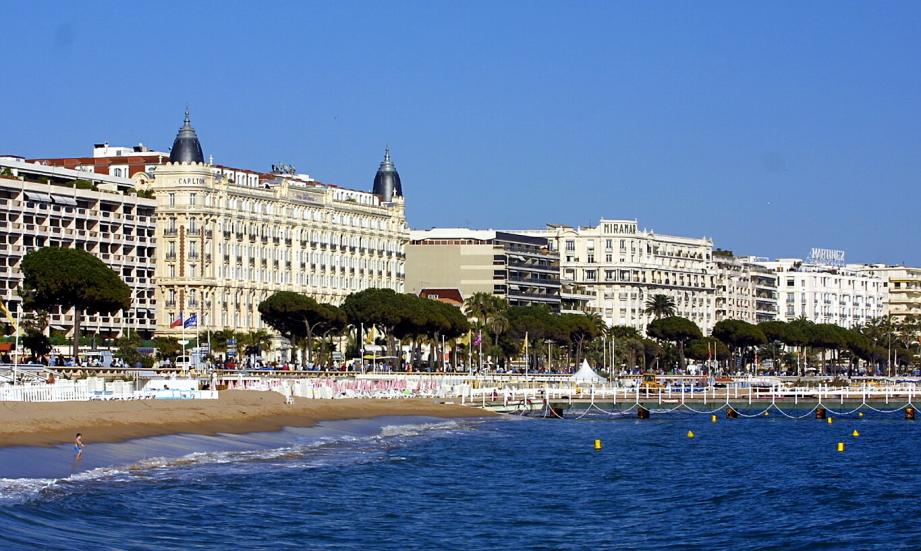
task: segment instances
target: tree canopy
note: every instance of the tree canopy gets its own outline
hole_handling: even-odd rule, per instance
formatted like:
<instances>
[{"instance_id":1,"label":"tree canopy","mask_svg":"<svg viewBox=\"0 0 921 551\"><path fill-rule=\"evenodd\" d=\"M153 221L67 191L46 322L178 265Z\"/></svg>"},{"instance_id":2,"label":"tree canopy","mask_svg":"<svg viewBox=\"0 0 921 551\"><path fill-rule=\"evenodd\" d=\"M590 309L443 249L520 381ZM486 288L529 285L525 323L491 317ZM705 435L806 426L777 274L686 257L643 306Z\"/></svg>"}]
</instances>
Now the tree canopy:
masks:
<instances>
[{"instance_id":1,"label":"tree canopy","mask_svg":"<svg viewBox=\"0 0 921 551\"><path fill-rule=\"evenodd\" d=\"M662 340L676 343L678 345L679 361L679 365L682 370L685 368L686 364L684 353L684 346L689 340L702 338L702 334L698 326L692 321L682 317L673 316L653 320L647 327L647 334L651 337Z\"/></svg>"},{"instance_id":2,"label":"tree canopy","mask_svg":"<svg viewBox=\"0 0 921 551\"><path fill-rule=\"evenodd\" d=\"M131 290L118 275L101 260L84 250L54 247L45 247L29 253L22 260L23 285L20 294L24 300L24 306L31 309L74 308L73 355L78 356L80 337L80 326L84 313L95 314L111 314L131 307Z\"/></svg>"},{"instance_id":3,"label":"tree canopy","mask_svg":"<svg viewBox=\"0 0 921 551\"><path fill-rule=\"evenodd\" d=\"M648 297L646 303L644 313L654 316L657 319L676 316L676 305L674 299L664 294L655 294Z\"/></svg>"}]
</instances>

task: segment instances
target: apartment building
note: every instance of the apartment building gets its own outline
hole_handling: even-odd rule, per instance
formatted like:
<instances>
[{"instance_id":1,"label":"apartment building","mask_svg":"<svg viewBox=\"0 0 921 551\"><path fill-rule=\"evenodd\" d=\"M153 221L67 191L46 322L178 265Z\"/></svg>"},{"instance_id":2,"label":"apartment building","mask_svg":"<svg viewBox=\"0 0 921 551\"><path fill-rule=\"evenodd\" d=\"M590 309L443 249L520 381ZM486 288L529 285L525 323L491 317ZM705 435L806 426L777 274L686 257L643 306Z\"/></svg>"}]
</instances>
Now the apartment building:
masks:
<instances>
[{"instance_id":1,"label":"apartment building","mask_svg":"<svg viewBox=\"0 0 921 551\"><path fill-rule=\"evenodd\" d=\"M735 319L753 323L758 323L775 319L777 311L777 275L769 269L755 263L750 257L735 257L728 251L715 250L713 256L716 273L715 316L716 321L727 319Z\"/></svg>"},{"instance_id":2,"label":"apartment building","mask_svg":"<svg viewBox=\"0 0 921 551\"><path fill-rule=\"evenodd\" d=\"M884 279L886 283L887 295L883 310L883 315L891 316L894 321L902 322L910 319L921 320L921 268L916 268L896 265L874 264L867 265L852 265L854 269L870 276Z\"/></svg>"},{"instance_id":3,"label":"apartment building","mask_svg":"<svg viewBox=\"0 0 921 551\"><path fill-rule=\"evenodd\" d=\"M406 287L408 292L417 294L427 288L456 288L465 298L475 293L484 292L505 298L511 306L545 305L558 312L561 304L558 255L550 250L547 238L493 230L475 230L460 228L438 228L427 230L410 232L410 242L406 247Z\"/></svg>"},{"instance_id":4,"label":"apartment building","mask_svg":"<svg viewBox=\"0 0 921 551\"><path fill-rule=\"evenodd\" d=\"M150 337L155 327L155 201L137 195L134 181L123 176L114 176L29 162L19 157L0 157L0 295L14 312L20 300L16 292L22 281L21 260L30 251L47 246L79 248L96 255L119 274L132 290L132 309L109 316L86 315L83 320L84 331L112 338L129 329ZM62 312L50 312L50 325L57 330L70 331L73 323L73 309Z\"/></svg>"}]
</instances>

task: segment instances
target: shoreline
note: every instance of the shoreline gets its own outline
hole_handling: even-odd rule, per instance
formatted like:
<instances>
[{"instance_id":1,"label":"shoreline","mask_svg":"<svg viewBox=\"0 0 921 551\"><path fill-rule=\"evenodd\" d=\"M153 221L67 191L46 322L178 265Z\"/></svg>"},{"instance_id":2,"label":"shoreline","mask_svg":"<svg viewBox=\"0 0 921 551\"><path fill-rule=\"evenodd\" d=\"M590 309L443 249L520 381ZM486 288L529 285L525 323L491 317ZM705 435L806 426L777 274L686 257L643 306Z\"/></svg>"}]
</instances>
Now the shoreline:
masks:
<instances>
[{"instance_id":1,"label":"shoreline","mask_svg":"<svg viewBox=\"0 0 921 551\"><path fill-rule=\"evenodd\" d=\"M53 446L72 443L75 433L82 432L85 443L104 442L118 442L147 437L186 433L207 435L281 431L286 427L311 427L322 421L373 418L387 416L422 416L442 418L488 417L498 414L467 406L444 404L429 398L389 399L344 399L324 400L295 398L293 404L285 404L285 398L279 393L267 391L221 390L218 400L159 400L60 402L0 402L0 447L29 446Z\"/></svg>"}]
</instances>

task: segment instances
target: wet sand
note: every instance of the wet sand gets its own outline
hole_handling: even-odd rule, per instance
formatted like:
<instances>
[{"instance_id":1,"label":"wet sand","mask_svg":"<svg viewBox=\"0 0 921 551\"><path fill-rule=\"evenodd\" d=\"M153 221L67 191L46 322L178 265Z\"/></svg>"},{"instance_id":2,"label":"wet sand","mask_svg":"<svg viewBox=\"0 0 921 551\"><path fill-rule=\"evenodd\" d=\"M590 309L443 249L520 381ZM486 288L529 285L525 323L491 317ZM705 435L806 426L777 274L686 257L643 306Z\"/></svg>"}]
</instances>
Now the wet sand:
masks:
<instances>
[{"instance_id":1,"label":"wet sand","mask_svg":"<svg viewBox=\"0 0 921 551\"><path fill-rule=\"evenodd\" d=\"M144 437L182 433L204 434L264 432L280 430L285 427L310 427L321 421L370 418L385 416L421 416L447 418L478 417L496 415L484 410L453 404L442 404L439 400L422 398L385 400L357 399L315 400L296 398L294 404L286 404L283 396L276 392L242 391L221 391L219 400L142 400L40 403L0 402L0 446L50 446L72 442L75 434L81 431L85 442L115 442Z\"/></svg>"}]
</instances>

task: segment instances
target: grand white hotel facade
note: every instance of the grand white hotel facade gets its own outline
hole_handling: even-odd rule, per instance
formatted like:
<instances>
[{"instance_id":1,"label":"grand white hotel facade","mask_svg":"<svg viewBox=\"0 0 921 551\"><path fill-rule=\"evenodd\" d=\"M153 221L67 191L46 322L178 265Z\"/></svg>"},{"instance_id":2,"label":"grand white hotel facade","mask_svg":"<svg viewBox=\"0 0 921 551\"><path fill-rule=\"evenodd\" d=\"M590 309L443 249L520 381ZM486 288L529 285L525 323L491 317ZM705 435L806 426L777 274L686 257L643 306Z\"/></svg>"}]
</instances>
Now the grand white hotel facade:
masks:
<instances>
[{"instance_id":1,"label":"grand white hotel facade","mask_svg":"<svg viewBox=\"0 0 921 551\"><path fill-rule=\"evenodd\" d=\"M376 176L372 193L321 183L286 166L274 167L271 173L221 166L205 160L198 138L187 117L169 153L151 151L143 146L127 148L97 144L92 158L45 158L25 165L109 184L109 194L77 190L55 194L75 196L89 210L73 211L61 231L76 239L46 240L41 243L87 248L124 276L127 262L138 282L137 305L145 308L143 318L126 313L104 321L112 336L128 328L155 330L157 334L179 336L184 330L173 322L196 316L195 331L225 329L248 331L264 328L257 305L277 290L301 292L323 302L340 303L348 294L370 287L389 288L402 293L405 279L405 246L409 237L399 176L387 152ZM8 237L1 253L14 258L4 260L7 294L16 285L18 260L29 250L24 231ZM24 208L32 208L24 192L48 186L17 181L0 204L0 215L11 221ZM103 225L91 228L80 223L84 216ZM117 205L117 213L108 214L110 201ZM85 326L91 332L95 320ZM110 223L114 215L120 224Z\"/></svg>"},{"instance_id":2,"label":"grand white hotel facade","mask_svg":"<svg viewBox=\"0 0 921 551\"><path fill-rule=\"evenodd\" d=\"M676 314L694 322L706 333L710 332L715 322L716 280L712 239L664 235L638 228L637 220L602 219L596 227L578 227L552 225L542 230L529 230L522 233L547 237L560 256L561 284L582 288L588 298L587 310L600 315L607 325L630 326L643 333L653 317L645 312L647 300L653 295L664 294L675 300Z\"/></svg>"}]
</instances>

